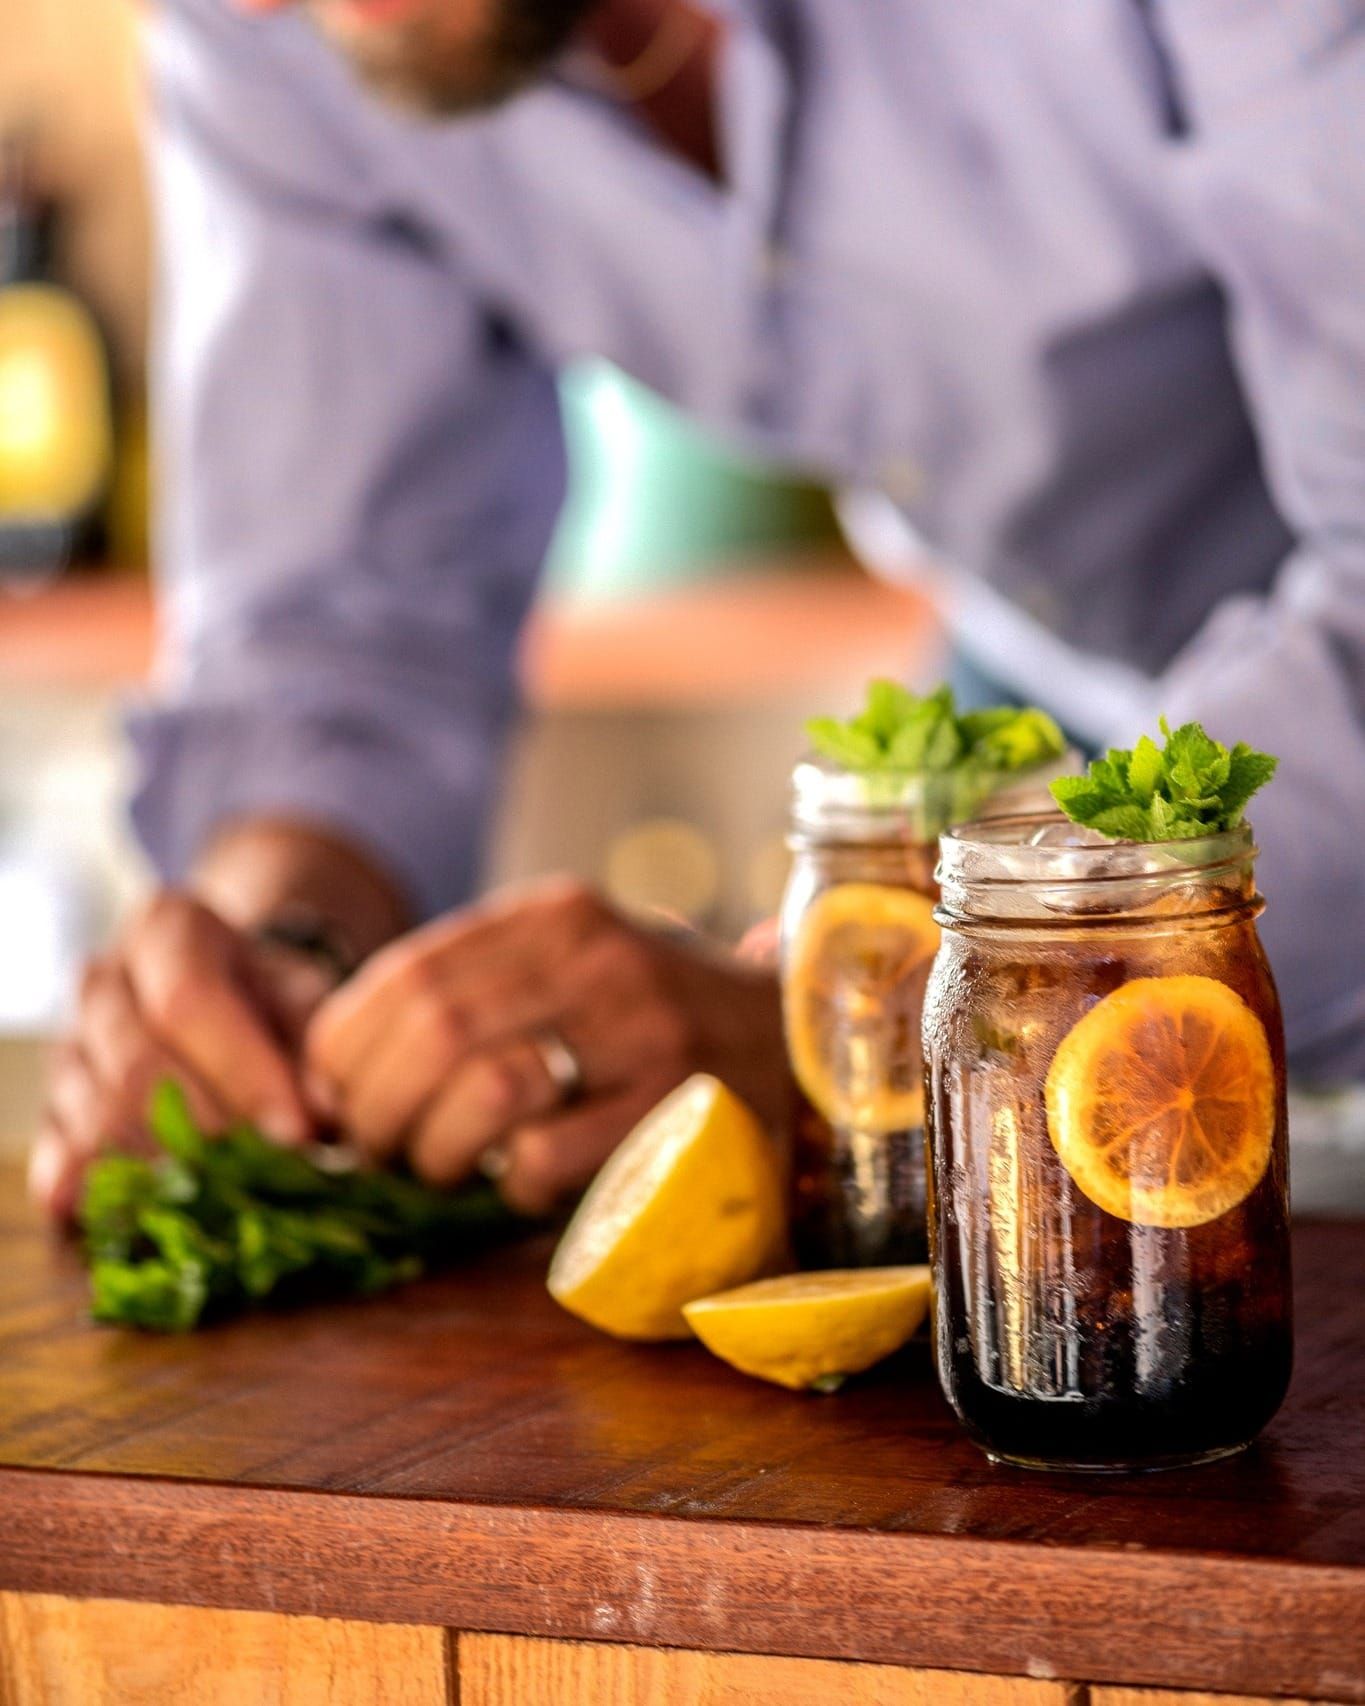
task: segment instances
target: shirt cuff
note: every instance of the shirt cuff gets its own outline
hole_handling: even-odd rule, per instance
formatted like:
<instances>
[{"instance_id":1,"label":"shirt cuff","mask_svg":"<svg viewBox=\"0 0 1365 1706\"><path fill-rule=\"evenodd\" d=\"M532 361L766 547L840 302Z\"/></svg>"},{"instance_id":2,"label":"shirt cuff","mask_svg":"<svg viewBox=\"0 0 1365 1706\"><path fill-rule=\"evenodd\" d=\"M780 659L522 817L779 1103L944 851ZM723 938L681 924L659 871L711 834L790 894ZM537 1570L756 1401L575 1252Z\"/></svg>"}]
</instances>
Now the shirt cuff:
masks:
<instances>
[{"instance_id":1,"label":"shirt cuff","mask_svg":"<svg viewBox=\"0 0 1365 1706\"><path fill-rule=\"evenodd\" d=\"M373 857L404 894L417 918L429 918L467 900L479 883L484 830L501 733L492 727L449 732L439 763L404 743L393 731L338 713L283 724L236 707L133 708L124 717L136 764L129 810L136 833L160 875L167 883L183 883L213 831L231 820L255 815L293 818L342 837Z\"/></svg>"}]
</instances>

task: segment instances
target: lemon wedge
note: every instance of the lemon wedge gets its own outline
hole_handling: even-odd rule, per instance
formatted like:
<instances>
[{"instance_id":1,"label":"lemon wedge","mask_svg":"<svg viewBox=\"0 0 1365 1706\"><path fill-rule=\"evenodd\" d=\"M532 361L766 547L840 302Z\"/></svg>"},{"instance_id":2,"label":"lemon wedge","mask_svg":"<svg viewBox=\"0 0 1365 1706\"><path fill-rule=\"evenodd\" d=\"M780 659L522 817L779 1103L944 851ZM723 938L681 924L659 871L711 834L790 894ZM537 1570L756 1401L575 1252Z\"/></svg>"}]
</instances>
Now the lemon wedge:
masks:
<instances>
[{"instance_id":1,"label":"lemon wedge","mask_svg":"<svg viewBox=\"0 0 1365 1706\"><path fill-rule=\"evenodd\" d=\"M925 1265L799 1273L758 1281L686 1304L683 1313L695 1333L712 1352L741 1371L795 1389L833 1388L843 1377L866 1369L907 1343L923 1320L930 1302L930 1270Z\"/></svg>"},{"instance_id":2,"label":"lemon wedge","mask_svg":"<svg viewBox=\"0 0 1365 1706\"><path fill-rule=\"evenodd\" d=\"M694 1075L645 1116L602 1167L562 1237L549 1270L548 1291L564 1307L605 1332L627 1339L658 1340L691 1336L682 1305L780 1267L786 1246L785 1174L777 1148L748 1107L713 1076Z\"/></svg>"}]
</instances>

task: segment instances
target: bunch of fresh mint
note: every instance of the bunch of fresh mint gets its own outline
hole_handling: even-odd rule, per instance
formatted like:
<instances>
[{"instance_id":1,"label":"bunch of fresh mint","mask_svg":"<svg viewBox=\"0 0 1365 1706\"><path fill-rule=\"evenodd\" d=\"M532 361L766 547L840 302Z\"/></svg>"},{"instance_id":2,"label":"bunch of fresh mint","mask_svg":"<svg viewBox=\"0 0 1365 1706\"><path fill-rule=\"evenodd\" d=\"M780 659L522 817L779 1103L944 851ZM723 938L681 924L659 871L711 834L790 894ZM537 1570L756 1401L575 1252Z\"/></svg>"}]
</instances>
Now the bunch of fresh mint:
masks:
<instances>
[{"instance_id":1,"label":"bunch of fresh mint","mask_svg":"<svg viewBox=\"0 0 1365 1706\"><path fill-rule=\"evenodd\" d=\"M1199 724L1191 721L1172 732L1164 717L1159 721L1165 747L1144 735L1133 750L1114 749L1092 762L1085 776L1061 778L1051 784L1052 795L1067 817L1112 838L1136 842L1178 841L1217 834L1239 825L1250 797L1274 776L1278 760L1241 742L1231 749L1208 736Z\"/></svg>"},{"instance_id":2,"label":"bunch of fresh mint","mask_svg":"<svg viewBox=\"0 0 1365 1706\"><path fill-rule=\"evenodd\" d=\"M91 1166L80 1213L91 1266L92 1311L98 1320L168 1331L188 1331L207 1315L224 1316L264 1302L374 1293L416 1276L432 1265L471 1253L511 1227L513 1218L489 1185L481 1183L453 1194L436 1192L400 1175L369 1170L328 1171L301 1153L272 1144L246 1125L213 1139L198 1131L180 1088L168 1080L155 1091L149 1124L164 1154L154 1159L111 1154Z\"/></svg>"}]
</instances>

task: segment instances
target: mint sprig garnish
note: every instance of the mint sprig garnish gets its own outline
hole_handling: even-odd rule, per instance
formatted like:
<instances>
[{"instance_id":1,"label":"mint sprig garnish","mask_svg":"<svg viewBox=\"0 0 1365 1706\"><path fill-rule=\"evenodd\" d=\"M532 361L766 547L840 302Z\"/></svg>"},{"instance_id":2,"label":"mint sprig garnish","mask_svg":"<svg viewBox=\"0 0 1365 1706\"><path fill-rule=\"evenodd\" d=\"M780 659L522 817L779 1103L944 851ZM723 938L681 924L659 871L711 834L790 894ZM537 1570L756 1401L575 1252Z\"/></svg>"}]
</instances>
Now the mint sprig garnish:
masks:
<instances>
[{"instance_id":1,"label":"mint sprig garnish","mask_svg":"<svg viewBox=\"0 0 1365 1706\"><path fill-rule=\"evenodd\" d=\"M961 773L997 775L1032 768L1062 755L1066 741L1054 720L1040 709L1003 707L957 713L951 687L945 684L926 696L918 696L891 680L877 679L869 684L865 709L848 720L822 716L806 722L806 734L816 752L851 771L871 776L889 773Z\"/></svg>"},{"instance_id":2,"label":"mint sprig garnish","mask_svg":"<svg viewBox=\"0 0 1365 1706\"><path fill-rule=\"evenodd\" d=\"M1250 798L1274 776L1278 760L1241 742L1231 749L1209 736L1196 721L1172 731L1164 717L1159 721L1165 747L1144 735L1132 750L1114 749L1091 763L1085 776L1060 778L1051 784L1051 795L1068 818L1113 839L1137 842L1178 841L1222 833L1240 824Z\"/></svg>"}]
</instances>

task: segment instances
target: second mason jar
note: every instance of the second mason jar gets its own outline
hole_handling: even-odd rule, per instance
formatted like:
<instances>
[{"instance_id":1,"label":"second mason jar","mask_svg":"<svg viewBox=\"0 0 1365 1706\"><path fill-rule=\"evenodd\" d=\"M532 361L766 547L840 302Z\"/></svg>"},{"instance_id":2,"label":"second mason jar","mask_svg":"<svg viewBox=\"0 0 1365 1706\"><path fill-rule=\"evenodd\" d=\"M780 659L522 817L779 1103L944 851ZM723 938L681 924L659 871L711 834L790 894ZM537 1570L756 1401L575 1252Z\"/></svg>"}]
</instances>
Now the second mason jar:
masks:
<instances>
[{"instance_id":1,"label":"second mason jar","mask_svg":"<svg viewBox=\"0 0 1365 1706\"><path fill-rule=\"evenodd\" d=\"M924 1003L936 1351L943 1389L969 1432L993 1457L1028 1466L1116 1470L1193 1463L1245 1446L1280 1406L1290 1374L1291 1342L1284 1053L1279 1001L1254 922L1263 905L1253 883L1254 846L1247 826L1186 843L1117 844L1054 817L1019 817L966 826L942 838L942 944Z\"/></svg>"},{"instance_id":2,"label":"second mason jar","mask_svg":"<svg viewBox=\"0 0 1365 1706\"><path fill-rule=\"evenodd\" d=\"M944 776L919 772L858 774L818 756L798 763L793 775L792 867L781 910L783 997L789 1054L800 1091L793 1144L793 1238L798 1260L809 1269L926 1262L923 1058L920 1041L922 998L940 933L935 919L937 839L963 789ZM1072 761L1069 757L1036 770L1000 776L978 793L991 801L986 810L1016 810L1045 798L1045 782Z\"/></svg>"}]
</instances>

